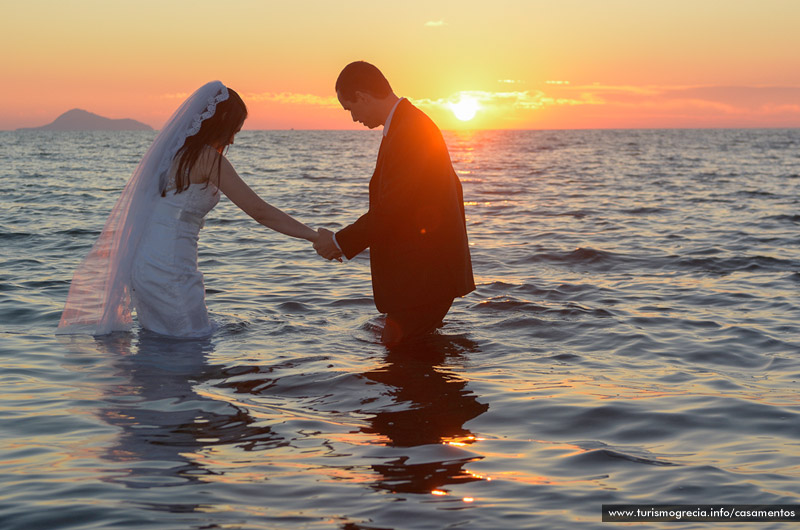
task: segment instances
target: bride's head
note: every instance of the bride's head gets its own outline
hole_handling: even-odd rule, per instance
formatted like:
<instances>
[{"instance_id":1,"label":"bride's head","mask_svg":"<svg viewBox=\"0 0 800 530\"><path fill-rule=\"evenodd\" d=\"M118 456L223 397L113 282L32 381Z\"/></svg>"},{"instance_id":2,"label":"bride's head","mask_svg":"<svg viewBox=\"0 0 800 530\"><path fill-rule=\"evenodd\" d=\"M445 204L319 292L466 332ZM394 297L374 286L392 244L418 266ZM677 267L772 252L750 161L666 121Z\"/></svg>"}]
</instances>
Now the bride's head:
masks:
<instances>
[{"instance_id":1,"label":"bride's head","mask_svg":"<svg viewBox=\"0 0 800 530\"><path fill-rule=\"evenodd\" d=\"M217 104L215 114L210 118L204 121L199 132L192 138L197 137L197 141L201 141L221 151L226 147L233 143L235 134L239 132L248 114L247 107L237 92L232 89L228 88L229 98Z\"/></svg>"},{"instance_id":2,"label":"bride's head","mask_svg":"<svg viewBox=\"0 0 800 530\"><path fill-rule=\"evenodd\" d=\"M234 143L234 137L240 131L248 113L246 105L236 91L228 87L228 98L217 104L215 112L210 118L204 120L199 131L194 135L186 138L185 143L175 156L179 159L175 181L176 187L175 192L179 193L190 185L189 173L206 146L210 146L221 153L230 145ZM219 169L216 184L219 185ZM217 161L221 164L221 158Z\"/></svg>"}]
</instances>

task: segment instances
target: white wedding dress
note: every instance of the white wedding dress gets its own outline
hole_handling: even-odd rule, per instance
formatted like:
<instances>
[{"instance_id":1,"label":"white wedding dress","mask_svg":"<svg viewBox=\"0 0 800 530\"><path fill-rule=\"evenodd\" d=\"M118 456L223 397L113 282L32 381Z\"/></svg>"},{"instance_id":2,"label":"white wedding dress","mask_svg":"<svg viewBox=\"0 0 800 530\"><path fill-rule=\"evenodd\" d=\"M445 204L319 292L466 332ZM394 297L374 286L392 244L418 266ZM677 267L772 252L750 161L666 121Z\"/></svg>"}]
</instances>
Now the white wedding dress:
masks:
<instances>
[{"instance_id":1,"label":"white wedding dress","mask_svg":"<svg viewBox=\"0 0 800 530\"><path fill-rule=\"evenodd\" d=\"M212 334L216 326L208 319L202 275L197 266L197 241L204 217L219 201L219 191L214 185L194 184L180 193L174 194L175 157L188 138L198 133L205 121L214 116L218 105L229 98L228 89L220 81L213 81L202 86L183 102L157 135L121 192L96 242L74 273L56 334L80 334L103 335L114 332L130 330L133 323L132 313L135 309L142 327L161 334L180 337L204 337Z\"/></svg>"},{"instance_id":2,"label":"white wedding dress","mask_svg":"<svg viewBox=\"0 0 800 530\"><path fill-rule=\"evenodd\" d=\"M205 337L211 335L217 327L209 318L205 301L205 291L202 274L198 267L198 239L206 214L216 206L220 197L218 189L212 184L192 184L180 193L174 193L174 176L177 163L173 165L170 171L170 184L165 197L158 197L148 225L145 229L131 268L131 298L141 327L160 334L177 337Z\"/></svg>"}]
</instances>

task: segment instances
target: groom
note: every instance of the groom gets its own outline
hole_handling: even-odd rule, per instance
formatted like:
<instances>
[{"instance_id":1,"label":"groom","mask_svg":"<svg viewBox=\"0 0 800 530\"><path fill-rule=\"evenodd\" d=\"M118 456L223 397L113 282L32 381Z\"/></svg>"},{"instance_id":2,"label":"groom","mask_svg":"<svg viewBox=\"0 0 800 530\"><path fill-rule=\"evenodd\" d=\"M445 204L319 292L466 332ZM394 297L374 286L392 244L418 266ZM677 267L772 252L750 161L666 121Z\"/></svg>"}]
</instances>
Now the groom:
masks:
<instances>
[{"instance_id":1,"label":"groom","mask_svg":"<svg viewBox=\"0 0 800 530\"><path fill-rule=\"evenodd\" d=\"M455 297L463 296L475 289L467 236L461 184L454 170L441 132L431 119L405 99L397 97L379 69L368 63L361 61L346 65L336 81L337 96L342 107L351 113L352 119L371 129L383 124L383 136L375 169L369 184L369 210L353 223L334 234L328 230L320 229L321 236L313 247L327 260L344 254L349 260L369 247L374 300L378 311L387 314L382 340L390 347L415 338L439 328Z\"/></svg>"}]
</instances>

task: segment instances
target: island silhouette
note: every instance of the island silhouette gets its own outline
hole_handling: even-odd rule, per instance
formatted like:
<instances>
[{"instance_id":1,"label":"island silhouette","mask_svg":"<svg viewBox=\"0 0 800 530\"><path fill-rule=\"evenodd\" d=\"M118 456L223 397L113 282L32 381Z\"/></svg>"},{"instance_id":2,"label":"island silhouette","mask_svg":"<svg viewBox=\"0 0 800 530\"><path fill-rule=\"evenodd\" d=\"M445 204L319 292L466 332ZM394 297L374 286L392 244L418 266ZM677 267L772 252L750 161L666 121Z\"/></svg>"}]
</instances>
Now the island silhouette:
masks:
<instances>
[{"instance_id":1,"label":"island silhouette","mask_svg":"<svg viewBox=\"0 0 800 530\"><path fill-rule=\"evenodd\" d=\"M39 127L16 129L19 131L92 131L96 130L109 131L151 131L154 129L147 124L131 119L111 119L80 109L75 108L64 113L49 124Z\"/></svg>"}]
</instances>

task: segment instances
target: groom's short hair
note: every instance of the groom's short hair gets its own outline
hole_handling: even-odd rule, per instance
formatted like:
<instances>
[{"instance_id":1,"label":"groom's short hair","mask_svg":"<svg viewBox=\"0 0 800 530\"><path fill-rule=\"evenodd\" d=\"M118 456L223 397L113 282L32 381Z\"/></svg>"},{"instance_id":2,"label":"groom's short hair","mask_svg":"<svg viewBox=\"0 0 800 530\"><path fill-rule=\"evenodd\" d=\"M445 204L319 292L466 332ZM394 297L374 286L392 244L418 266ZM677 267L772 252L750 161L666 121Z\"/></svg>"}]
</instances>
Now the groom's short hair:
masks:
<instances>
[{"instance_id":1,"label":"groom's short hair","mask_svg":"<svg viewBox=\"0 0 800 530\"><path fill-rule=\"evenodd\" d=\"M359 91L368 93L377 98L383 99L392 93L391 87L388 81L379 69L373 65L364 61L357 61L349 64L341 71L335 85L336 91L342 99L349 101L355 101L356 97L354 92Z\"/></svg>"}]
</instances>

